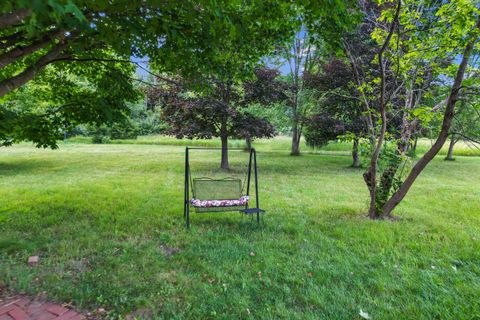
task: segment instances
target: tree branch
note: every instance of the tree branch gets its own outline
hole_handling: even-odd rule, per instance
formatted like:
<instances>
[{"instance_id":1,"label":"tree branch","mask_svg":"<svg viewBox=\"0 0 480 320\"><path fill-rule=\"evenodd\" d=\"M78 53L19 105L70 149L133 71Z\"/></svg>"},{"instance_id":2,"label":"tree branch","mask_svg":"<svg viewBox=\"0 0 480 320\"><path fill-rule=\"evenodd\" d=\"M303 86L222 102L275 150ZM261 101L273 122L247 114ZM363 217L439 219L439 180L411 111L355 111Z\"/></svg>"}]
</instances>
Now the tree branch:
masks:
<instances>
[{"instance_id":1,"label":"tree branch","mask_svg":"<svg viewBox=\"0 0 480 320\"><path fill-rule=\"evenodd\" d=\"M468 140L476 144L480 144L480 140L475 140L477 139L468 136L463 133L459 132L451 132L451 134L459 135L460 136L466 140Z\"/></svg>"},{"instance_id":2,"label":"tree branch","mask_svg":"<svg viewBox=\"0 0 480 320\"><path fill-rule=\"evenodd\" d=\"M96 58L91 57L89 58L77 58L69 56L65 57L60 57L53 60L54 62L57 61L65 61L88 62L111 62L126 63L130 63L135 65L144 71L153 76L165 82L179 86L182 86L182 83L152 72L148 69L142 66L141 63L132 61L130 60L122 59L118 59L110 58L112 59Z\"/></svg>"},{"instance_id":3,"label":"tree branch","mask_svg":"<svg viewBox=\"0 0 480 320\"><path fill-rule=\"evenodd\" d=\"M30 16L32 12L30 8L25 8L23 9L19 9L13 12L5 14L1 16L0 17L0 29L6 28L17 24L24 20L26 18Z\"/></svg>"},{"instance_id":4,"label":"tree branch","mask_svg":"<svg viewBox=\"0 0 480 320\"><path fill-rule=\"evenodd\" d=\"M4 67L16 61L17 61L34 52L44 48L51 44L52 40L57 39L61 40L65 38L65 30L55 30L50 32L43 37L39 41L34 42L27 46L20 46L13 49L7 52L0 56L0 68Z\"/></svg>"},{"instance_id":5,"label":"tree branch","mask_svg":"<svg viewBox=\"0 0 480 320\"><path fill-rule=\"evenodd\" d=\"M14 45L12 44L16 42L19 40L25 35L25 31L22 30L11 34L0 37L0 48L5 49L10 47Z\"/></svg>"},{"instance_id":6,"label":"tree branch","mask_svg":"<svg viewBox=\"0 0 480 320\"><path fill-rule=\"evenodd\" d=\"M380 86L380 103L379 108L381 119L381 127L375 147L371 157L370 164L367 170L364 174L364 179L370 192L370 203L369 214L371 218L376 218L378 214L376 211L377 185L377 171L379 155L383 144L387 128L386 105L386 80L385 67L383 59L383 55L386 50L395 31L397 24L401 8L401 0L398 0L393 19L386 38L378 53L378 60L380 71L380 77L381 81Z\"/></svg>"},{"instance_id":7,"label":"tree branch","mask_svg":"<svg viewBox=\"0 0 480 320\"><path fill-rule=\"evenodd\" d=\"M27 68L22 72L15 76L0 82L0 97L1 97L14 90L18 88L33 78L40 71L47 65L53 62L67 46L67 42L64 40L57 44L48 52L43 56L38 59L33 65Z\"/></svg>"}]
</instances>

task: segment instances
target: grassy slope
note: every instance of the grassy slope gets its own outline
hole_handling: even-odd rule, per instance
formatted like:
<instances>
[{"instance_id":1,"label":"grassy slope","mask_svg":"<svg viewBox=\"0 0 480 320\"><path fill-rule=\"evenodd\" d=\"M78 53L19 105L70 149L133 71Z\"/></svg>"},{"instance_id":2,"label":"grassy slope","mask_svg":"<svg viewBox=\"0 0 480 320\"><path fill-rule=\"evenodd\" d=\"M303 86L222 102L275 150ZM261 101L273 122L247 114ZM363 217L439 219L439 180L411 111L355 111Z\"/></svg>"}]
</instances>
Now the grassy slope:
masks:
<instances>
[{"instance_id":1,"label":"grassy slope","mask_svg":"<svg viewBox=\"0 0 480 320\"><path fill-rule=\"evenodd\" d=\"M259 227L247 217L231 214L192 215L192 231L184 230L182 216L183 148L172 146L138 145L101 145L71 144L56 151L40 150L24 145L0 150L0 280L15 290L33 293L47 291L50 297L59 301L71 301L83 308L106 307L113 315L143 309L165 318L216 318L356 319L361 308L375 319L411 319L415 318L474 319L480 316L480 158L460 158L455 162L434 161L420 178L396 213L405 219L397 223L370 221L364 218L367 202L367 193L361 177L362 171L349 168L350 157L320 155L288 156L288 152L268 151L260 144L259 158L262 207L268 210L264 225ZM213 155L197 154L196 168L206 168ZM40 265L30 269L25 263L28 255L41 255ZM238 169L246 153L232 153L232 163ZM165 255L164 246L179 248L180 252L171 256Z\"/></svg>"}]
</instances>

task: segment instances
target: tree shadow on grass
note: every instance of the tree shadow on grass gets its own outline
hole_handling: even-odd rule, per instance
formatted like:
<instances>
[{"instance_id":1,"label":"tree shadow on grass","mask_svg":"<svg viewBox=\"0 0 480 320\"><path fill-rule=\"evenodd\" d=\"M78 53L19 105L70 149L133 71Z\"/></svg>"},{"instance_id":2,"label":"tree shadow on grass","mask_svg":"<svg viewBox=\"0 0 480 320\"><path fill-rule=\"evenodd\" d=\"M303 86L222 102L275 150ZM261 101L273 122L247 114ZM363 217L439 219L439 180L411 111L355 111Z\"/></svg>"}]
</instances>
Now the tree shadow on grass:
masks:
<instances>
[{"instance_id":1,"label":"tree shadow on grass","mask_svg":"<svg viewBox=\"0 0 480 320\"><path fill-rule=\"evenodd\" d=\"M9 162L0 161L0 176L14 176L22 174L44 174L47 170L47 172L60 171L64 167L60 166L61 162L56 160L34 159L22 159Z\"/></svg>"},{"instance_id":2,"label":"tree shadow on grass","mask_svg":"<svg viewBox=\"0 0 480 320\"><path fill-rule=\"evenodd\" d=\"M256 219L256 215L247 215L236 212L200 213L190 212L190 226L203 233L211 231L228 231L236 234L240 233L262 231L267 226L266 221L267 217L261 217L260 223L257 223Z\"/></svg>"},{"instance_id":3,"label":"tree shadow on grass","mask_svg":"<svg viewBox=\"0 0 480 320\"><path fill-rule=\"evenodd\" d=\"M299 231L299 226L303 226L308 229L331 224L357 223L370 222L364 210L341 205L321 209L317 214L310 213L317 208L311 207L304 207L305 212L297 212L295 215L289 214L284 210L278 211L271 209L261 218L258 224L255 215L245 215L238 213L220 213L203 214L190 213L190 219L191 227L202 233L219 231L239 235L255 234L261 232L290 235Z\"/></svg>"},{"instance_id":4,"label":"tree shadow on grass","mask_svg":"<svg viewBox=\"0 0 480 320\"><path fill-rule=\"evenodd\" d=\"M258 167L259 180L260 182L263 176L268 175L272 175L290 177L312 177L316 175L340 176L343 175L347 176L351 176L352 174L361 176L361 170L351 170L348 166L344 165L338 165L334 167L330 166L325 166L324 163L319 163L318 166L311 166L293 167L293 168L289 165L279 165L269 166L263 165Z\"/></svg>"}]
</instances>

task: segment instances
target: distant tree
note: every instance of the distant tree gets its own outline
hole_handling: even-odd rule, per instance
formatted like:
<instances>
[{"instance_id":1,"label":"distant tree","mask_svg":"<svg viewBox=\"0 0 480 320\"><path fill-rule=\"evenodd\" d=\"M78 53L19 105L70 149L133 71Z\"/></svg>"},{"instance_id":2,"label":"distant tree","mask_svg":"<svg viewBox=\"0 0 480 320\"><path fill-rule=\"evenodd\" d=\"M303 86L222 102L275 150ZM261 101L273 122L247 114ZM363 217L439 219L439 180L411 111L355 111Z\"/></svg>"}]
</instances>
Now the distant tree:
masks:
<instances>
[{"instance_id":1,"label":"distant tree","mask_svg":"<svg viewBox=\"0 0 480 320\"><path fill-rule=\"evenodd\" d=\"M306 73L305 78L306 86L315 89L316 94L318 101L317 107L318 111L311 117L307 123L307 127L308 135L305 134L307 141L313 136L318 136L324 139L322 144L326 144L330 140L337 140L341 134L353 141L352 156L353 160L352 167L360 167L359 146L360 139L366 136L367 124L363 111L362 98L357 86L353 80L351 67L340 58L333 57L324 63L321 63L317 71L313 73ZM316 145L321 146L320 141L315 141ZM329 131L328 127L329 125L334 125ZM313 133L321 129L324 132Z\"/></svg>"},{"instance_id":2,"label":"distant tree","mask_svg":"<svg viewBox=\"0 0 480 320\"><path fill-rule=\"evenodd\" d=\"M474 148L480 148L480 101L478 92L475 92L474 95L465 95L463 96L455 113L450 130L448 151L445 160L454 160L453 156L455 144L460 141L464 141L465 143L469 144Z\"/></svg>"},{"instance_id":3,"label":"distant tree","mask_svg":"<svg viewBox=\"0 0 480 320\"><path fill-rule=\"evenodd\" d=\"M254 74L254 79L244 81L243 86L243 91L244 97L242 103L243 107L248 108L252 105L256 105L258 106L272 108L272 104L280 103L286 99L286 93L288 86L288 84L281 80L279 70L270 68L260 67L255 69ZM261 134L251 134L248 132L254 132L256 128L249 128L249 130L244 130L243 138L245 137L247 150L251 150L251 144L254 137L261 137ZM250 111L246 111L252 115L255 114ZM268 121L263 117L262 122ZM263 127L261 124L259 128Z\"/></svg>"},{"instance_id":4,"label":"distant tree","mask_svg":"<svg viewBox=\"0 0 480 320\"><path fill-rule=\"evenodd\" d=\"M321 147L327 145L329 141L335 140L341 135L345 134L346 131L344 123L341 121L336 119L327 113L320 113L312 116L307 120L305 126L305 138L308 145L314 147Z\"/></svg>"},{"instance_id":5,"label":"distant tree","mask_svg":"<svg viewBox=\"0 0 480 320\"><path fill-rule=\"evenodd\" d=\"M286 61L289 68L289 72L287 78L289 85L287 93L288 98L286 103L289 108L291 115L291 132L292 136L291 155L300 155L300 143L305 122L312 105L309 100L311 92L305 87L304 74L310 70L314 64L314 59L317 49L315 45L311 40L308 30L301 30L291 42L280 49L280 53Z\"/></svg>"},{"instance_id":6,"label":"distant tree","mask_svg":"<svg viewBox=\"0 0 480 320\"><path fill-rule=\"evenodd\" d=\"M228 138L242 138L250 141L255 138L272 137L276 134L274 128L266 119L257 117L246 111L245 108L252 103L259 103L265 105L272 103L282 98L283 83L277 80L279 73L275 70L264 68L256 68L254 79L235 84L231 81L223 82L216 80L209 80L210 91L195 92L187 86L177 81L177 84L169 83L154 87L149 90L150 96L160 98L158 103L162 109L162 118L170 127L167 132L179 138L192 138L208 139L215 137L220 137L222 146L221 169L229 169L228 154Z\"/></svg>"},{"instance_id":7,"label":"distant tree","mask_svg":"<svg viewBox=\"0 0 480 320\"><path fill-rule=\"evenodd\" d=\"M357 92L356 96L360 97L361 110L364 115L365 121L367 123L368 135L371 143L374 144L375 140L374 134L372 130L374 126L374 115L370 112L376 103L376 87L371 85L378 76L378 69L375 62L375 58L379 48L377 43L372 39L371 34L374 30L375 26L375 18L379 13L379 7L372 1L359 1L359 6L362 13L362 19L354 29L344 33L342 36L341 46L343 55L347 60L350 66L350 76L344 75L356 84L355 88Z\"/></svg>"},{"instance_id":8,"label":"distant tree","mask_svg":"<svg viewBox=\"0 0 480 320\"><path fill-rule=\"evenodd\" d=\"M118 139L135 139L140 135L150 135L163 133L166 128L166 123L160 119L161 113L159 107L151 108L147 108L146 104L140 101L136 103L127 103L127 109L125 112L125 117L112 122L106 123L99 125L81 125L72 129L67 131L67 136L73 136L78 134L92 137L92 140L96 143L103 143Z\"/></svg>"},{"instance_id":9,"label":"distant tree","mask_svg":"<svg viewBox=\"0 0 480 320\"><path fill-rule=\"evenodd\" d=\"M320 58L325 54L326 48L329 50L336 50L340 45L341 36L347 30L356 22L357 16L356 11L357 1L333 1L334 7L332 7L330 12L322 11L321 7L312 2L306 8L306 10L299 12L298 19L302 25L302 29L295 34L290 41L282 45L277 48L277 56L281 57L281 62L288 66L288 72L286 79L289 84L285 103L289 110L291 121L291 132L292 136L291 151L291 155L300 155L300 143L305 123L311 110L315 103L312 98L312 91L305 86L305 75L313 70L316 66Z\"/></svg>"}]
</instances>

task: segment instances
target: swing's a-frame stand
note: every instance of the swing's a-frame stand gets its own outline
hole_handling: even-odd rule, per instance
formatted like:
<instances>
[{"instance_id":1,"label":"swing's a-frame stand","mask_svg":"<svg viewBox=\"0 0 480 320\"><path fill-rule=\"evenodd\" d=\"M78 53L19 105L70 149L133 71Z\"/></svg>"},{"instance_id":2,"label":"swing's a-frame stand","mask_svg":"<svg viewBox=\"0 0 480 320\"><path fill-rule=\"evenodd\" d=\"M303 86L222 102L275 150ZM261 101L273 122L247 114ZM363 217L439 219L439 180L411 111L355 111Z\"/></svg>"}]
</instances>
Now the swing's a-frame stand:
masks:
<instances>
[{"instance_id":1,"label":"swing's a-frame stand","mask_svg":"<svg viewBox=\"0 0 480 320\"><path fill-rule=\"evenodd\" d=\"M258 175L256 155L256 150L252 147L250 150L248 167L247 172L247 177L246 196L249 196L250 192L250 186L252 171L252 166L253 168L255 193L255 207L249 208L249 204L248 201L245 205L237 206L239 207L237 211L249 215L256 214L258 224L260 221L260 214L264 214L266 212L259 208L258 179ZM187 229L190 227L190 204L191 206L190 197L190 179L191 177L189 161L189 150L223 150L220 148L212 148L190 147L186 147L185 156L185 172L184 195L184 217ZM226 212L221 210L215 210L215 212ZM228 149L231 150L244 150L242 149Z\"/></svg>"}]
</instances>

